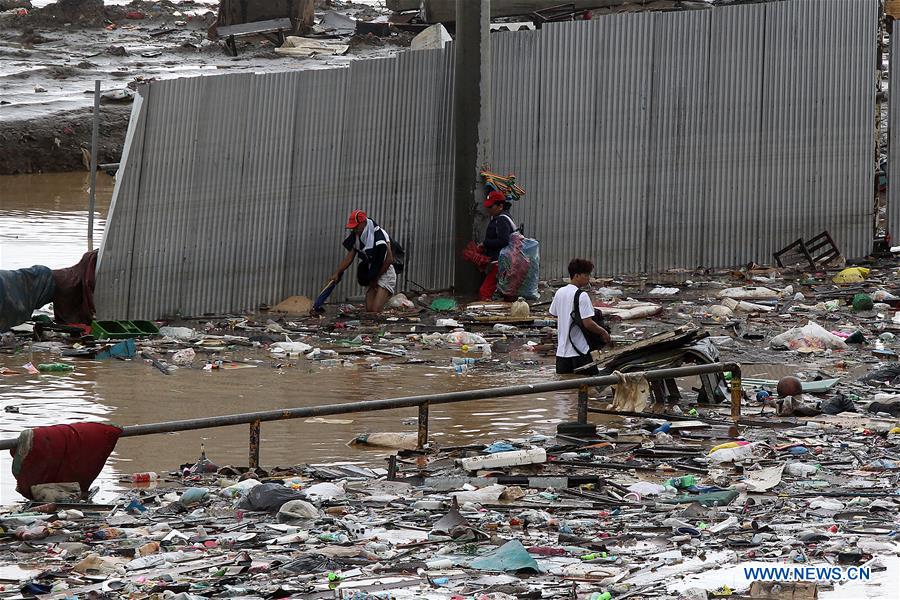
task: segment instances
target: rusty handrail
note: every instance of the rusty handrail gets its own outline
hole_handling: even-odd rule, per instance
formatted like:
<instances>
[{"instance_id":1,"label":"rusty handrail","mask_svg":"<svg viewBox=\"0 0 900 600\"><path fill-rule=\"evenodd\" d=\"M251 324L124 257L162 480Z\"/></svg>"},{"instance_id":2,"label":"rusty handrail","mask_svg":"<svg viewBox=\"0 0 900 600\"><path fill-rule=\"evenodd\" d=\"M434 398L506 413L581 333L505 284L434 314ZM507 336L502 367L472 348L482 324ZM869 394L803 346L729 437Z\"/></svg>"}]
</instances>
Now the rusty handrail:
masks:
<instances>
[{"instance_id":1,"label":"rusty handrail","mask_svg":"<svg viewBox=\"0 0 900 600\"><path fill-rule=\"evenodd\" d=\"M250 424L250 467L256 467L259 463L259 431L261 422L417 407L419 411L418 446L423 447L427 441L429 406L435 405L573 389L578 389L578 422L587 423L588 387L614 385L620 381L616 375L604 375L540 383L414 396L305 407L290 408L127 426L123 427L121 437L127 437ZM736 425L740 418L741 402L741 370L739 364L728 362L654 370L628 374L632 376L642 376L651 381L712 373L731 372L731 416ZM0 451L17 447L17 438L0 440Z\"/></svg>"}]
</instances>

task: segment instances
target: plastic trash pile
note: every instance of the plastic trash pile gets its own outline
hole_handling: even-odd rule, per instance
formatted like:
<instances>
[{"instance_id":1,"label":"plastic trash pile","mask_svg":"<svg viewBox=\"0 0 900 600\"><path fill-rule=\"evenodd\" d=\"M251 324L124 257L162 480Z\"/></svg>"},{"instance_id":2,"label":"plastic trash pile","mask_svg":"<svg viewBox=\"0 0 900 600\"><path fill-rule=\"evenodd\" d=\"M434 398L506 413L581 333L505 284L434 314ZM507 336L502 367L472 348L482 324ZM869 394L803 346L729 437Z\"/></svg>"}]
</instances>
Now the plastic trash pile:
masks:
<instances>
[{"instance_id":1,"label":"plastic trash pile","mask_svg":"<svg viewBox=\"0 0 900 600\"><path fill-rule=\"evenodd\" d=\"M400 450L393 459L393 480L386 469L351 465L316 465L253 471L228 466L218 468L207 457L167 474L138 474L130 478L118 500L109 504L50 504L7 507L0 517L0 592L25 596L197 598L237 597L501 599L510 598L714 598L734 582L716 572L740 564L857 566L870 569L873 587L888 593L898 565L900 513L897 451L900 435L895 421L864 418L834 423L825 419L776 428L747 426L741 439L730 439L726 411L701 409L693 419L672 414L672 421L628 417L582 438L535 436L455 449ZM842 597L842 582L816 582L819 597Z\"/></svg>"}]
</instances>

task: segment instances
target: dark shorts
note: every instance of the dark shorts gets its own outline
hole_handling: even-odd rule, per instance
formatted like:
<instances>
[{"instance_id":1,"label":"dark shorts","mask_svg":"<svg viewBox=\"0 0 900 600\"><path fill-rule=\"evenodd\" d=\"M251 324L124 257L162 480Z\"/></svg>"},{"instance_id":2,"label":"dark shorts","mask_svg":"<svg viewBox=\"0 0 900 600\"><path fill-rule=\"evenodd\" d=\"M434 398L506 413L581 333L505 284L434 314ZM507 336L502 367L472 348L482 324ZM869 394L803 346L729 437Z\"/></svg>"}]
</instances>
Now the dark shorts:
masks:
<instances>
[{"instance_id":1,"label":"dark shorts","mask_svg":"<svg viewBox=\"0 0 900 600\"><path fill-rule=\"evenodd\" d=\"M575 369L581 366L591 363L592 359L588 354L587 356L565 357L556 356L556 374L570 374L574 373ZM585 376L594 376L599 374L599 369L595 366L590 369L578 373L578 375Z\"/></svg>"}]
</instances>

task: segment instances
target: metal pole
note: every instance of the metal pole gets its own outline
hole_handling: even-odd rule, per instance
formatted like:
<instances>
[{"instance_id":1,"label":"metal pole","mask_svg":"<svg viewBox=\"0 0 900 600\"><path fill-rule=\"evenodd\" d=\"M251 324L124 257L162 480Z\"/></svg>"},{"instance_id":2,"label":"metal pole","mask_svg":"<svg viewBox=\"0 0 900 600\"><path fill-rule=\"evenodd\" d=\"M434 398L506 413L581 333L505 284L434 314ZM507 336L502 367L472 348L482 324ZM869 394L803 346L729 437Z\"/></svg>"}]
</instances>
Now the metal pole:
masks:
<instances>
[{"instance_id":1,"label":"metal pole","mask_svg":"<svg viewBox=\"0 0 900 600\"><path fill-rule=\"evenodd\" d=\"M90 177L89 206L88 209L88 251L93 251L93 225L95 205L98 150L100 96L101 84L101 80L95 80L93 119L91 150Z\"/></svg>"},{"instance_id":2,"label":"metal pole","mask_svg":"<svg viewBox=\"0 0 900 600\"><path fill-rule=\"evenodd\" d=\"M396 398L253 412L129 426L124 427L120 437L127 437L248 424L258 421L262 422L375 411L402 408L417 407L424 403L443 404L490 398L497 398L556 391L577 389L582 386L605 386L618 383L618 379L614 374L541 383ZM640 375L651 381L727 371L740 375L740 367L734 363L713 363L713 364L654 370L634 374ZM17 439L0 440L0 450L16 448Z\"/></svg>"},{"instance_id":3,"label":"metal pole","mask_svg":"<svg viewBox=\"0 0 900 600\"><path fill-rule=\"evenodd\" d=\"M457 294L472 297L478 289L480 276L474 266L462 259L464 247L475 235L475 222L478 204L484 197L480 182L479 169L490 164L491 106L490 4L490 0L456 0L456 21L454 95L453 99L455 164L454 183L454 287Z\"/></svg>"},{"instance_id":4,"label":"metal pole","mask_svg":"<svg viewBox=\"0 0 900 600\"><path fill-rule=\"evenodd\" d=\"M587 424L588 402L588 387L585 385L581 385L578 390L577 419L578 424Z\"/></svg>"},{"instance_id":5,"label":"metal pole","mask_svg":"<svg viewBox=\"0 0 900 600\"><path fill-rule=\"evenodd\" d=\"M424 402L418 406L418 427L417 448L421 450L428 444L429 421L429 402Z\"/></svg>"},{"instance_id":6,"label":"metal pole","mask_svg":"<svg viewBox=\"0 0 900 600\"><path fill-rule=\"evenodd\" d=\"M261 425L259 420L256 420L250 423L249 450L249 469L255 469L259 467L260 447L260 431Z\"/></svg>"}]
</instances>

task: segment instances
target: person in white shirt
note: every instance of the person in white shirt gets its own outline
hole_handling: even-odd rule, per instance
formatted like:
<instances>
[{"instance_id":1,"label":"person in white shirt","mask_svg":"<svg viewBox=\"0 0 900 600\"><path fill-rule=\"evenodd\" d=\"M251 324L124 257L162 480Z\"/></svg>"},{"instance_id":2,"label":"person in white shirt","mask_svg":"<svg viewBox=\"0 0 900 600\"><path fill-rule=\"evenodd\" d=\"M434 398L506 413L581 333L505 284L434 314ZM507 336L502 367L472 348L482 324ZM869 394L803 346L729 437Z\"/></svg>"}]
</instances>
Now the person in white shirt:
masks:
<instances>
[{"instance_id":1,"label":"person in white shirt","mask_svg":"<svg viewBox=\"0 0 900 600\"><path fill-rule=\"evenodd\" d=\"M549 311L551 315L557 318L557 329L558 341L556 355L556 373L561 374L573 373L575 369L593 362L589 351L598 349L610 343L611 339L608 332L594 320L595 310L591 303L589 295L581 289L589 284L593 263L585 259L575 258L570 261L568 268L571 283L559 289L554 296ZM586 375L594 375L598 373L597 367L593 368L582 373Z\"/></svg>"}]
</instances>

